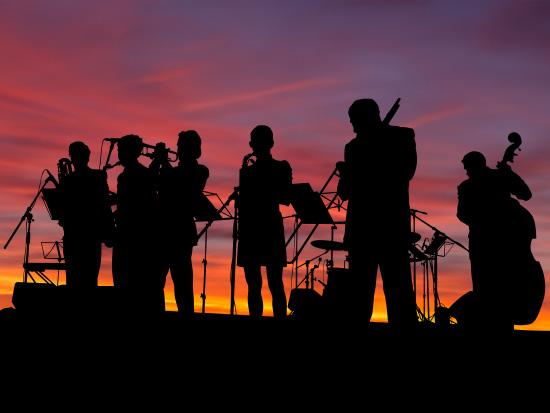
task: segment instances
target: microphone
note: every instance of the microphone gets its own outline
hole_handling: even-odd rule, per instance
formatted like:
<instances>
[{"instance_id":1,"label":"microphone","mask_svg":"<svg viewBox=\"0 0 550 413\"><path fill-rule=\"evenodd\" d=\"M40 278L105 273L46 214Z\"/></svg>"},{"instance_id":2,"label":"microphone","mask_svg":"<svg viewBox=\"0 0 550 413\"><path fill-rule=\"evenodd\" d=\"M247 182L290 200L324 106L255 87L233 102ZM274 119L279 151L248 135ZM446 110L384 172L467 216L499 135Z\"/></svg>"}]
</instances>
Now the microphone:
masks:
<instances>
[{"instance_id":1,"label":"microphone","mask_svg":"<svg viewBox=\"0 0 550 413\"><path fill-rule=\"evenodd\" d=\"M120 138L105 138L102 140L109 142L115 143L119 141Z\"/></svg>"},{"instance_id":2,"label":"microphone","mask_svg":"<svg viewBox=\"0 0 550 413\"><path fill-rule=\"evenodd\" d=\"M46 173L48 174L48 178L46 178L46 179L51 181L56 187L60 184L58 182L52 173L47 169L45 169Z\"/></svg>"}]
</instances>

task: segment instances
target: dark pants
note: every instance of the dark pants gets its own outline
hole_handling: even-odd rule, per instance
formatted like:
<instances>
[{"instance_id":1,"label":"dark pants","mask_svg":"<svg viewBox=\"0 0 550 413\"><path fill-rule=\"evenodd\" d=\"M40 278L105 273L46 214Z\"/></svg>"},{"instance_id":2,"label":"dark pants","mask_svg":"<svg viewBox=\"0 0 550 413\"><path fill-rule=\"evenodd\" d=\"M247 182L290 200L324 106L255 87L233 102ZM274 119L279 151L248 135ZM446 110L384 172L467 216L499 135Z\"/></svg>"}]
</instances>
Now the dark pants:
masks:
<instances>
[{"instance_id":1,"label":"dark pants","mask_svg":"<svg viewBox=\"0 0 550 413\"><path fill-rule=\"evenodd\" d=\"M417 320L416 309L416 301L413 288L407 245L405 241L398 245L381 242L375 246L358 243L352 244L350 250L350 268L352 272L352 277L355 283L349 287L352 291L351 297L353 302L351 308L358 315L370 321L372 316L376 284L377 268L380 267L389 323L398 327L413 327Z\"/></svg>"},{"instance_id":2,"label":"dark pants","mask_svg":"<svg viewBox=\"0 0 550 413\"><path fill-rule=\"evenodd\" d=\"M282 318L286 317L287 309L287 303L283 280L283 267L279 265L267 265L266 269L268 284L272 297L273 314L275 318ZM263 304L261 291L262 289L262 280L261 267L258 265L245 265L244 269L246 281L248 285L248 300L249 314L254 317L262 316L263 312Z\"/></svg>"},{"instance_id":3,"label":"dark pants","mask_svg":"<svg viewBox=\"0 0 550 413\"><path fill-rule=\"evenodd\" d=\"M141 237L134 236L132 237L119 237L113 248L113 256L112 260L114 285L122 295L128 310L143 313L155 313L162 310L162 290L157 266L156 262L158 253L154 245L148 244L150 241Z\"/></svg>"},{"instance_id":4,"label":"dark pants","mask_svg":"<svg viewBox=\"0 0 550 413\"><path fill-rule=\"evenodd\" d=\"M174 291L178 312L189 315L194 313L193 269L192 264L192 247L175 248L168 246L162 253L162 259L160 271L161 285L163 290L169 270L170 272L174 286Z\"/></svg>"},{"instance_id":5,"label":"dark pants","mask_svg":"<svg viewBox=\"0 0 550 413\"><path fill-rule=\"evenodd\" d=\"M98 278L101 262L101 241L97 240L82 239L65 236L63 242L63 247L66 266L66 283L68 287L75 288L81 288L92 289L98 286Z\"/></svg>"}]
</instances>

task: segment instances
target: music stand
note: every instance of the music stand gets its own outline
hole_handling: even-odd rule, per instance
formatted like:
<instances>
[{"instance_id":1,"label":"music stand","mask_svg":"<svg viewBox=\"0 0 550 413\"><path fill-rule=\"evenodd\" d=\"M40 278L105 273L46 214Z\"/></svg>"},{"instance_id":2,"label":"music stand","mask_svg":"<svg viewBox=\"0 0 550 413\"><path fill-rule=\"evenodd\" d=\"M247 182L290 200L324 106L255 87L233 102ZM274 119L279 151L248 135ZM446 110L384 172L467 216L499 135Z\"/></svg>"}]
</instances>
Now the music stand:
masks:
<instances>
[{"instance_id":1,"label":"music stand","mask_svg":"<svg viewBox=\"0 0 550 413\"><path fill-rule=\"evenodd\" d=\"M297 234L302 224L314 224L314 228L306 238L300 248L295 243L295 254L293 258L289 263L297 263L299 256L313 234L316 228L321 224L329 224L334 226L334 222L330 214L321 197L320 193L314 191L309 183L299 183L291 185L290 194L290 202L296 213L296 222L300 219L300 224L295 225L295 229L285 244L287 247L290 242ZM296 269L296 288L298 285L298 266ZM309 270L306 266L306 277L309 276Z\"/></svg>"},{"instance_id":2,"label":"music stand","mask_svg":"<svg viewBox=\"0 0 550 413\"><path fill-rule=\"evenodd\" d=\"M222 220L222 217L214 205L213 205L205 194L201 193L199 197L196 200L196 207L194 213L194 217L197 222L206 222L218 220Z\"/></svg>"},{"instance_id":3,"label":"music stand","mask_svg":"<svg viewBox=\"0 0 550 413\"><path fill-rule=\"evenodd\" d=\"M208 228L211 224L214 221L223 219L220 213L203 192L196 200L196 205L194 213L194 217L197 222L208 222L204 229L198 237L204 233L205 237L204 250L204 257L202 261L203 265L203 288L200 296L202 300L202 313L205 313L206 290L207 257L208 233Z\"/></svg>"},{"instance_id":4,"label":"music stand","mask_svg":"<svg viewBox=\"0 0 550 413\"><path fill-rule=\"evenodd\" d=\"M319 193L314 191L309 183L300 183L291 185L290 196L291 204L300 220L304 224L329 224L334 225L334 222L325 205L323 202Z\"/></svg>"}]
</instances>

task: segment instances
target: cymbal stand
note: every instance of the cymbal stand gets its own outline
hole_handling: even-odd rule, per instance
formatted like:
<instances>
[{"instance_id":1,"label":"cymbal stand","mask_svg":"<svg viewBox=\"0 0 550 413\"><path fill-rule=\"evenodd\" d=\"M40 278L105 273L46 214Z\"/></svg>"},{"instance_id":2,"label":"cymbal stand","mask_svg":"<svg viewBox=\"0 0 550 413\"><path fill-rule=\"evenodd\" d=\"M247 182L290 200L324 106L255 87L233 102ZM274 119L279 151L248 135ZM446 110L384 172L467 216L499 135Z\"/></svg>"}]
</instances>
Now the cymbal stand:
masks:
<instances>
[{"instance_id":1,"label":"cymbal stand","mask_svg":"<svg viewBox=\"0 0 550 413\"><path fill-rule=\"evenodd\" d=\"M418 217L418 213L427 214L422 211L411 209L411 214L413 218L413 223L417 220L435 232L429 245L423 245L423 252L427 257L422 264L424 268L423 312L419 311L424 321L431 321L434 317L441 305L438 292L438 258L446 256L448 250L444 250L448 245L451 249L454 244L458 246L467 252L470 252L466 247L423 219ZM431 314L430 301L430 292L429 279L430 271L432 276L432 292L434 305L433 314ZM439 252L443 247L443 253Z\"/></svg>"},{"instance_id":2,"label":"cymbal stand","mask_svg":"<svg viewBox=\"0 0 550 413\"><path fill-rule=\"evenodd\" d=\"M306 265L306 273L302 280L297 284L295 288L297 288L305 282L306 289L314 289L314 281L319 281L322 285L323 283L315 278L314 274L315 270L319 267L322 260L320 257L326 254L328 250L324 252L309 260L304 260L306 261L296 268L300 268ZM315 260L317 260L317 264L316 264L310 269L310 263Z\"/></svg>"}]
</instances>

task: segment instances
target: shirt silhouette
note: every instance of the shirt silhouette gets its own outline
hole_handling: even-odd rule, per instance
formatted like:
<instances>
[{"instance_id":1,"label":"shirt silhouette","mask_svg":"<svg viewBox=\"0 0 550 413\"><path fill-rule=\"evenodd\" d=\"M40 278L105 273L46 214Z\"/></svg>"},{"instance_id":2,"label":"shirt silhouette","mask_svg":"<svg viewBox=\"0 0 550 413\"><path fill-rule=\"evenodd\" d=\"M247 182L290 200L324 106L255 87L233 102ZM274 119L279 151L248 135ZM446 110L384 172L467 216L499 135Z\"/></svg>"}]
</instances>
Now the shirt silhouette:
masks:
<instances>
[{"instance_id":1,"label":"shirt silhouette","mask_svg":"<svg viewBox=\"0 0 550 413\"><path fill-rule=\"evenodd\" d=\"M114 224L108 198L109 191L105 172L88 168L90 151L87 145L77 140L68 147L73 171L65 176L61 176L58 189L60 197L61 213L60 225L62 225L64 232L63 242L66 265L66 282L68 286L80 288L93 288L97 286L101 260L101 243L105 242L110 245L113 236Z\"/></svg>"},{"instance_id":2,"label":"shirt silhouette","mask_svg":"<svg viewBox=\"0 0 550 413\"><path fill-rule=\"evenodd\" d=\"M279 204L289 205L289 194L292 181L292 171L288 162L275 160L271 155L271 149L273 145L273 135L271 129L263 124L252 129L250 145L256 156L256 161L251 165L244 164L240 171L239 200L239 240L237 264L243 267L248 287L248 299L249 311L252 316L261 316L263 312L263 303L261 294L262 282L260 267L266 266L268 285L272 296L274 316L280 318L286 316L286 296L282 279L282 270L287 264L283 221L279 208Z\"/></svg>"},{"instance_id":3,"label":"shirt silhouette","mask_svg":"<svg viewBox=\"0 0 550 413\"><path fill-rule=\"evenodd\" d=\"M385 125L381 122L378 106L372 98L354 101L349 110L350 121L357 136L345 146L344 162L337 165L340 172L338 192L341 198L348 201L344 241L349 249L350 267L356 285L350 285L350 307L369 321L372 315L377 270L380 266L389 323L401 326L410 326L416 322L416 305L412 284L408 252L410 232L409 182L414 175L417 160L413 129Z\"/></svg>"},{"instance_id":4,"label":"shirt silhouette","mask_svg":"<svg viewBox=\"0 0 550 413\"><path fill-rule=\"evenodd\" d=\"M119 140L118 145L119 160L124 169L118 177L117 186L117 207L115 215L116 223L116 239L113 252L113 278L115 286L123 290L127 295L133 308L151 311L159 308L159 280L156 265L158 253L157 248L157 229L155 205L155 182L153 173L146 167L137 161L142 151L142 139L136 135L126 135Z\"/></svg>"},{"instance_id":5,"label":"shirt silhouette","mask_svg":"<svg viewBox=\"0 0 550 413\"><path fill-rule=\"evenodd\" d=\"M469 177L458 186L458 198L457 217L469 227L469 245L474 304L475 322L488 331L508 331L513 329L514 277L525 271L517 265L526 261L520 254L530 254L530 247L517 244L524 242L529 243L536 235L535 225L531 215L519 205L512 195L525 201L531 198L531 191L525 182L506 165L496 169L487 168L484 155L478 152L470 152L464 156L463 163Z\"/></svg>"}]
</instances>

